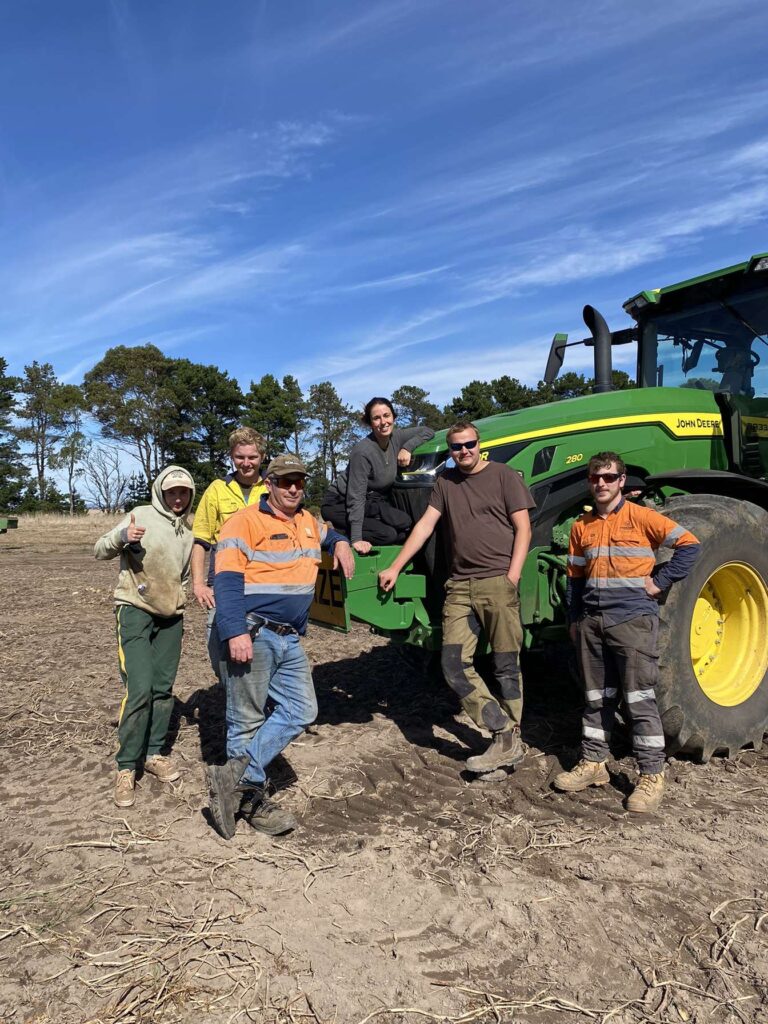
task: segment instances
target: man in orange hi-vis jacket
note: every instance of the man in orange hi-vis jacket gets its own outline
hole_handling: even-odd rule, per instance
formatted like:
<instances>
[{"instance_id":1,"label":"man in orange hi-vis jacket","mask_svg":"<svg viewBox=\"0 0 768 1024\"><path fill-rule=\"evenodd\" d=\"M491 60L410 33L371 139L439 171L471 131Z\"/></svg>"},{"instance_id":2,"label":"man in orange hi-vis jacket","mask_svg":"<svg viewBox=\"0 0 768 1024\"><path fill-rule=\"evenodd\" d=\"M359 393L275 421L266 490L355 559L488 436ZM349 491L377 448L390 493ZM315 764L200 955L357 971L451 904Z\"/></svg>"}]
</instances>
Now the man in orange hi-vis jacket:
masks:
<instances>
[{"instance_id":1,"label":"man in orange hi-vis jacket","mask_svg":"<svg viewBox=\"0 0 768 1024\"><path fill-rule=\"evenodd\" d=\"M295 455L280 455L269 463L266 479L267 495L230 517L222 527L216 550L214 585L217 629L221 646L219 674L226 690L227 763L208 768L209 807L216 828L226 840L234 836L238 810L256 830L275 836L296 827L290 812L267 798L266 791L266 767L315 718L317 705L309 662L299 638L305 633L322 549L330 552L348 579L354 573L354 558L348 540L303 509L306 468ZM271 715L264 716L267 699L275 703Z\"/></svg>"},{"instance_id":2,"label":"man in orange hi-vis jacket","mask_svg":"<svg viewBox=\"0 0 768 1024\"><path fill-rule=\"evenodd\" d=\"M573 525L569 544L567 597L571 636L576 645L585 688L585 706L582 719L582 759L572 771L563 771L554 778L554 787L571 793L610 782L606 767L610 736L618 701L621 694L632 730L633 750L641 775L626 803L627 811L652 813L660 804L664 790L664 735L655 695L658 672L658 596L674 583L686 577L699 553L698 540L688 531L654 509L626 501L621 492L626 480L626 465L616 453L608 451L595 454L588 463L589 484L595 510L585 513ZM655 551L661 547L673 548L672 559L656 568Z\"/></svg>"}]
</instances>

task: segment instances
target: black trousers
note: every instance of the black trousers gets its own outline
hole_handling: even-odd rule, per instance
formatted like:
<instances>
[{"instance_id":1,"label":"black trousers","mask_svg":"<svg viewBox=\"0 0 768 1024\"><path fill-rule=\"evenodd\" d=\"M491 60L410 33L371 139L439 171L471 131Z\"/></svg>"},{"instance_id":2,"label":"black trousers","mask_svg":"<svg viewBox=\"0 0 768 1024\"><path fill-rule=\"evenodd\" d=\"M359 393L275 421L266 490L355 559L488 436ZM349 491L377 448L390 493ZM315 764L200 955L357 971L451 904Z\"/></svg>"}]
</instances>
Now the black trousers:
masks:
<instances>
[{"instance_id":1,"label":"black trousers","mask_svg":"<svg viewBox=\"0 0 768 1024\"><path fill-rule=\"evenodd\" d=\"M366 498L362 531L362 539L376 545L389 545L402 544L413 524L410 516L406 512L396 508L389 503L384 495L370 491ZM321 511L323 519L331 523L336 529L349 534L349 522L347 518L345 501L340 495L336 496L327 495L322 504Z\"/></svg>"}]
</instances>

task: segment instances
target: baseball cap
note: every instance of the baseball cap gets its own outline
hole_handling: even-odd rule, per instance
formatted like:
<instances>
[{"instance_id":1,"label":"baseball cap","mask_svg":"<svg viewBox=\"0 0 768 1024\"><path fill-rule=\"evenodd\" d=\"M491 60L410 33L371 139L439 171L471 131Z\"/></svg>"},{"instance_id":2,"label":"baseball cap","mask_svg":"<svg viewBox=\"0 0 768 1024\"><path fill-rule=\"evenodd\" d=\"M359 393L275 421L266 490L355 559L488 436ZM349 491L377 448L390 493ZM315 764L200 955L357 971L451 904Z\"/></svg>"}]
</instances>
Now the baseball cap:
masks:
<instances>
[{"instance_id":1,"label":"baseball cap","mask_svg":"<svg viewBox=\"0 0 768 1024\"><path fill-rule=\"evenodd\" d=\"M194 491L194 483L189 473L181 468L175 468L167 473L164 477L161 484L161 490L165 491L175 487L184 487Z\"/></svg>"},{"instance_id":2,"label":"baseball cap","mask_svg":"<svg viewBox=\"0 0 768 1024\"><path fill-rule=\"evenodd\" d=\"M280 477L295 474L308 475L308 471L303 463L297 456L289 454L283 454L272 459L267 468L267 476L272 476Z\"/></svg>"}]
</instances>

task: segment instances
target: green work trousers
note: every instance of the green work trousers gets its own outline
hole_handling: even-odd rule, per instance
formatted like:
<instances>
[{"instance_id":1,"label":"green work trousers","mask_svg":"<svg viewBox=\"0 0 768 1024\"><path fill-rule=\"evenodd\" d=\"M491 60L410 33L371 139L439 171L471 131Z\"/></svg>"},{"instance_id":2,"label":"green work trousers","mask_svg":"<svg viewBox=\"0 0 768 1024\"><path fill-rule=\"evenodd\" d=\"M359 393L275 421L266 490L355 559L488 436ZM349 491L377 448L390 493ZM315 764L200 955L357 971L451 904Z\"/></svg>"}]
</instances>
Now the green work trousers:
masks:
<instances>
[{"instance_id":1,"label":"green work trousers","mask_svg":"<svg viewBox=\"0 0 768 1024\"><path fill-rule=\"evenodd\" d=\"M520 725L523 704L522 681L519 665L519 653L523 639L518 588L504 575L487 578L448 580L443 611L443 641L441 665L446 680L461 700L464 709L478 726L494 733L507 731ZM494 697L472 664L482 630L491 648L494 676L499 687L501 700Z\"/></svg>"},{"instance_id":2,"label":"green work trousers","mask_svg":"<svg viewBox=\"0 0 768 1024\"><path fill-rule=\"evenodd\" d=\"M180 659L183 630L183 616L160 617L129 605L117 605L116 613L119 669L126 690L120 709L118 730L119 748L116 758L119 769L134 769L143 758L160 753L165 743L173 705L172 689Z\"/></svg>"}]
</instances>

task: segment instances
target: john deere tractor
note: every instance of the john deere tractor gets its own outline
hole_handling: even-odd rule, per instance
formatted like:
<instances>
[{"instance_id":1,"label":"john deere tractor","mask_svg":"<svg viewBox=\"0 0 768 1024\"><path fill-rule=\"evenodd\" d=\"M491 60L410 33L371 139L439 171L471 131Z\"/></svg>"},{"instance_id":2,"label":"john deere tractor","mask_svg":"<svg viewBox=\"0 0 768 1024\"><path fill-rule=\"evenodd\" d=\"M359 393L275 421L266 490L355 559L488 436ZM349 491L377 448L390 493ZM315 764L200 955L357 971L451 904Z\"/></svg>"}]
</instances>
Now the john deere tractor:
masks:
<instances>
[{"instance_id":1,"label":"john deere tractor","mask_svg":"<svg viewBox=\"0 0 768 1024\"><path fill-rule=\"evenodd\" d=\"M521 605L526 647L534 650L565 639L565 564L570 526L589 500L585 468L591 453L613 449L625 460L634 500L647 501L690 529L701 542L700 556L688 579L672 588L661 607L659 705L670 752L684 750L705 761L715 752L730 753L749 743L759 748L768 724L768 254L665 288L641 292L623 305L636 324L612 334L601 315L589 305L583 310L590 337L570 344L566 335L554 336L544 380L554 381L568 348L578 343L594 348L595 384L592 395L502 414L477 421L483 458L507 463L522 475L535 499L532 546L520 581ZM348 625L350 616L399 641L439 650L441 593L448 566L441 536L437 536L386 596L377 587L377 573L390 564L397 549L384 547L357 561L357 574L346 587L328 571L320 574L315 612L326 620ZM417 518L425 508L433 480L450 464L444 432L417 450L413 463L396 486L394 500ZM637 389L612 390L612 348L623 344L637 344Z\"/></svg>"}]
</instances>

